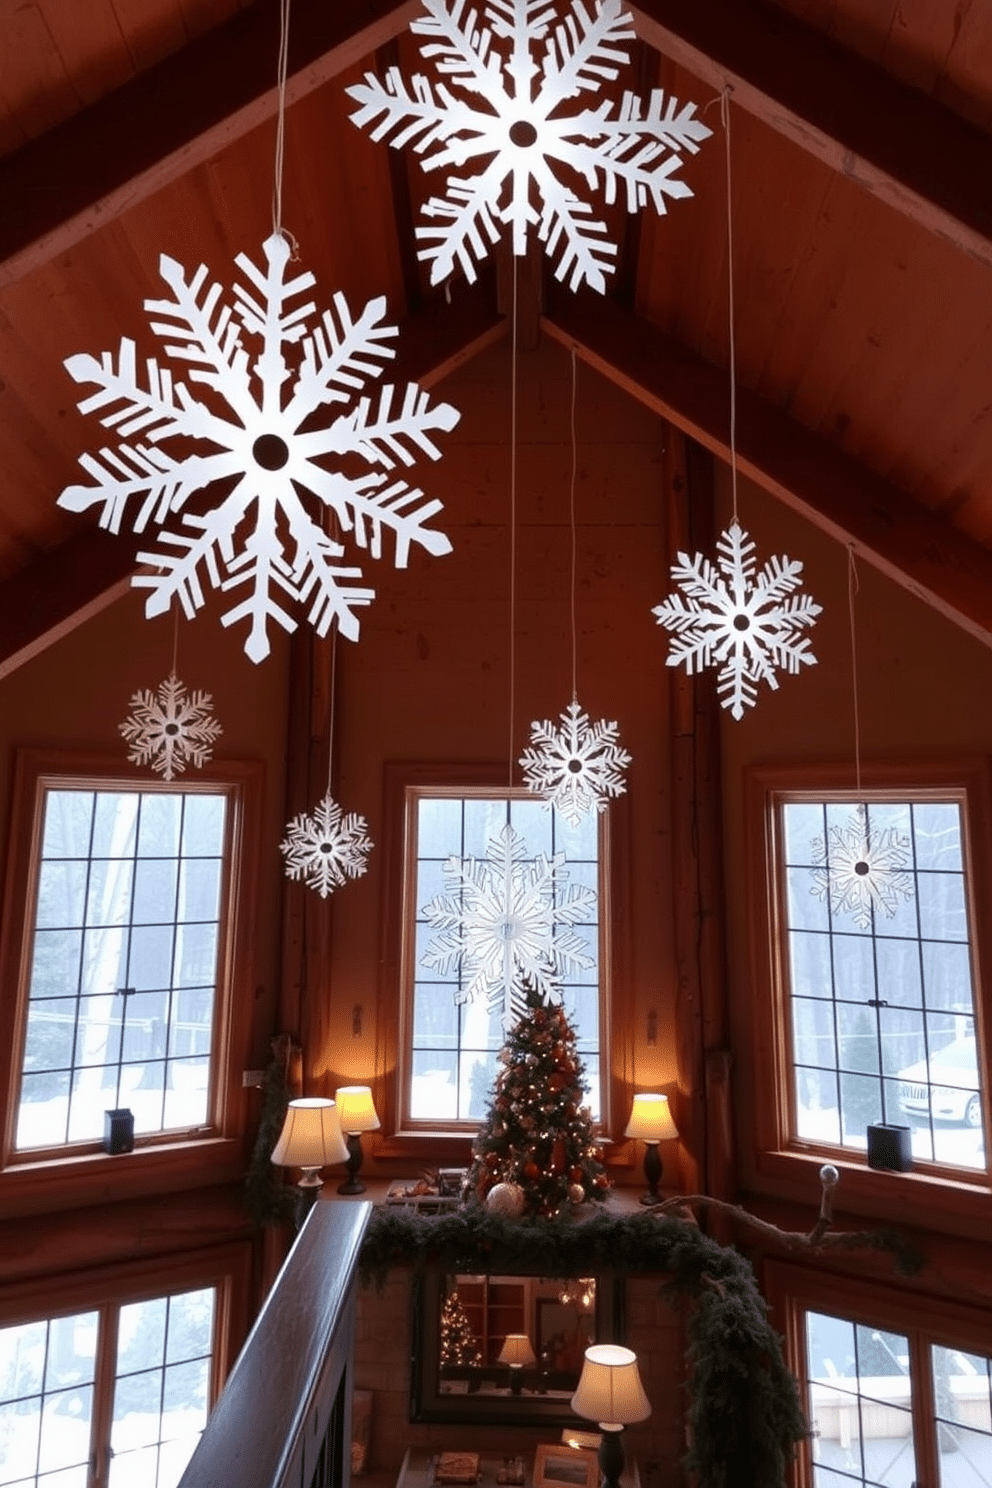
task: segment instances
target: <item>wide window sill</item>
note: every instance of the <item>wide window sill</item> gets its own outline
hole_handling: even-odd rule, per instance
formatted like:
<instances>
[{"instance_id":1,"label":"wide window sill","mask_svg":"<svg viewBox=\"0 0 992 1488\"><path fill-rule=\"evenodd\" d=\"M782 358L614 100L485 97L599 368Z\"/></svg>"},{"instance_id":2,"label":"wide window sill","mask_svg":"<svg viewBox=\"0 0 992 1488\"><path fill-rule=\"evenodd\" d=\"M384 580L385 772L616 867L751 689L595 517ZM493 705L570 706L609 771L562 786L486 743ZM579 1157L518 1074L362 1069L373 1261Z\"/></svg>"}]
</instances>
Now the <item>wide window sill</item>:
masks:
<instances>
[{"instance_id":1,"label":"wide window sill","mask_svg":"<svg viewBox=\"0 0 992 1488\"><path fill-rule=\"evenodd\" d=\"M242 1139L208 1134L136 1147L132 1152L110 1155L102 1151L56 1155L49 1152L10 1164L0 1175L0 1210L10 1219L113 1200L132 1199L222 1183L243 1178L246 1164Z\"/></svg>"}]
</instances>

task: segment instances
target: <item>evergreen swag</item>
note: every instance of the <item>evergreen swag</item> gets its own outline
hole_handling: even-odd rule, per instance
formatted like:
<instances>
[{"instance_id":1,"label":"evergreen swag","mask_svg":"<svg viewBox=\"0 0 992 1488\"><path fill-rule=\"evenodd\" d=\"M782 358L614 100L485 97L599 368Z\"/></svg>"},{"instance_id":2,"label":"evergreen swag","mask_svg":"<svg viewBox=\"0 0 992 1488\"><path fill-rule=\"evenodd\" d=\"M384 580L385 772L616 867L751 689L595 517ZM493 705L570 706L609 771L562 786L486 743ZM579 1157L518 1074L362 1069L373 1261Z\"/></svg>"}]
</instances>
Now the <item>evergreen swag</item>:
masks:
<instances>
[{"instance_id":1,"label":"evergreen swag","mask_svg":"<svg viewBox=\"0 0 992 1488\"><path fill-rule=\"evenodd\" d=\"M667 1277L661 1291L675 1305L686 1305L690 1448L683 1462L697 1488L782 1488L795 1444L808 1433L795 1379L787 1369L751 1266L741 1254L703 1235L695 1224L678 1218L593 1213L581 1221L501 1218L473 1204L453 1214L430 1217L380 1207L374 1210L359 1259L362 1283L381 1283L393 1265L436 1266L447 1272L502 1274L521 1272L553 1276L660 1273Z\"/></svg>"},{"instance_id":2,"label":"evergreen swag","mask_svg":"<svg viewBox=\"0 0 992 1488\"><path fill-rule=\"evenodd\" d=\"M284 1052L275 1048L274 1057L266 1068L263 1089L263 1105L259 1127L245 1179L245 1206L254 1225L258 1227L285 1224L293 1219L296 1201L295 1189L284 1186L282 1172L272 1167L271 1156L281 1132L290 1096Z\"/></svg>"},{"instance_id":3,"label":"evergreen swag","mask_svg":"<svg viewBox=\"0 0 992 1488\"><path fill-rule=\"evenodd\" d=\"M494 1083L486 1115L475 1139L468 1183L481 1201L497 1183L513 1183L523 1191L523 1213L553 1217L569 1205L606 1198L608 1184L605 1170L598 1158L589 1110L584 1104L584 1066L576 1047L576 1036L560 1004L544 1002L539 992L529 986L525 992L527 1010L509 1032L498 1057L502 1066Z\"/></svg>"}]
</instances>

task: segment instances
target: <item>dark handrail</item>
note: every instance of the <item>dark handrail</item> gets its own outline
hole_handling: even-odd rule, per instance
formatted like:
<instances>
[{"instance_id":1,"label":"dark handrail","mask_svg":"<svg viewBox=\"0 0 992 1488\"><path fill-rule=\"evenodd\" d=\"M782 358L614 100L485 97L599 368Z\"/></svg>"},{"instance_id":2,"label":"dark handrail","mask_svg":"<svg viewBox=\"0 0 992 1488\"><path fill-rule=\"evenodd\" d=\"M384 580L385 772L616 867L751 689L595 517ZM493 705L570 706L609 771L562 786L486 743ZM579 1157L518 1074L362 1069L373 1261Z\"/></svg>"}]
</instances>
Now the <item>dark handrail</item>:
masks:
<instances>
[{"instance_id":1,"label":"dark handrail","mask_svg":"<svg viewBox=\"0 0 992 1488\"><path fill-rule=\"evenodd\" d=\"M351 1368L353 1355L356 1263L373 1205L363 1202L327 1201L314 1205L234 1366L179 1485L184 1488L309 1488L322 1455L332 1450L340 1459L339 1470L321 1467L320 1480L348 1485L350 1475Z\"/></svg>"}]
</instances>

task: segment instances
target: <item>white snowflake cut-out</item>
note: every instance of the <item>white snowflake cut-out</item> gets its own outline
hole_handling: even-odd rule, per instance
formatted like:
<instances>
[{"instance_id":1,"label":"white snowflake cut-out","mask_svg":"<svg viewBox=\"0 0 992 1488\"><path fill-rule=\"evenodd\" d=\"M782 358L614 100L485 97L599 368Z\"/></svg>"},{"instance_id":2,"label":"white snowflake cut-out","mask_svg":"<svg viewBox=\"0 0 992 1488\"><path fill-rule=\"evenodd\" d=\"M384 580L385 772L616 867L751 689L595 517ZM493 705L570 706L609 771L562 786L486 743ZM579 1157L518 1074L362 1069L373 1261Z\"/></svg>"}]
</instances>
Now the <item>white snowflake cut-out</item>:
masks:
<instances>
[{"instance_id":1,"label":"white snowflake cut-out","mask_svg":"<svg viewBox=\"0 0 992 1488\"><path fill-rule=\"evenodd\" d=\"M812 874L811 894L820 899L828 898L832 915L850 915L861 930L871 928L873 912L894 918L900 898L911 899L914 894L913 877L906 869L909 858L909 837L893 827L878 830L869 827L865 810L861 806L843 827L830 826L826 839L817 836L812 845L813 862L821 865Z\"/></svg>"},{"instance_id":2,"label":"white snowflake cut-out","mask_svg":"<svg viewBox=\"0 0 992 1488\"><path fill-rule=\"evenodd\" d=\"M184 772L188 764L199 769L211 757L214 743L222 732L222 725L213 717L212 694L202 691L189 692L173 672L153 692L150 688L137 690L128 702L131 712L119 726L119 731L131 747L127 757L130 762L142 767L149 766L167 781Z\"/></svg>"},{"instance_id":3,"label":"white snowflake cut-out","mask_svg":"<svg viewBox=\"0 0 992 1488\"><path fill-rule=\"evenodd\" d=\"M419 912L438 933L427 945L420 964L444 976L461 975L455 1004L486 998L490 1010L500 1012L504 1028L510 1028L526 1011L528 984L546 999L560 994L560 978L595 965L586 940L572 927L596 919L596 893L586 886L569 884L564 852L532 855L524 839L508 824L489 843L484 859L449 857L443 869L449 892L432 900Z\"/></svg>"},{"instance_id":4,"label":"white snowflake cut-out","mask_svg":"<svg viewBox=\"0 0 992 1488\"><path fill-rule=\"evenodd\" d=\"M519 762L524 772L525 783L531 791L544 797L574 828L593 811L605 811L609 800L625 793L624 771L630 763L630 755L619 745L618 723L602 721L592 723L574 698L567 710L559 715L562 727L558 728L551 721L533 722L531 728L531 747L525 750Z\"/></svg>"},{"instance_id":5,"label":"white snowflake cut-out","mask_svg":"<svg viewBox=\"0 0 992 1488\"><path fill-rule=\"evenodd\" d=\"M426 171L445 171L444 195L430 198L423 213L441 225L418 227L419 257L430 264L432 284L444 281L458 265L471 282L477 265L509 224L514 255L522 256L533 230L556 265L557 278L604 292L618 252L589 202L576 195L568 181L602 192L608 206L622 194L629 213L651 203L663 215L670 201L693 195L678 173L685 153L695 153L712 131L695 115L695 107L653 89L647 105L627 90L617 106L609 99L569 112L565 106L581 94L596 94L629 62L626 47L636 33L620 0L572 0L562 18L547 0L487 0L483 23L467 0L422 0L425 14L410 24L412 32L426 38L420 52L441 77L435 82L417 73L408 86L397 68L390 68L383 83L372 73L346 91L359 103L353 122L397 148L412 143Z\"/></svg>"},{"instance_id":6,"label":"white snowflake cut-out","mask_svg":"<svg viewBox=\"0 0 992 1488\"><path fill-rule=\"evenodd\" d=\"M718 667L717 686L721 703L738 720L756 703L758 684L763 681L773 690L778 690L777 668L796 675L802 666L816 664L809 640L800 633L813 625L822 608L808 595L794 592L800 587L803 564L786 556L773 556L757 571L754 542L735 520L717 541L718 558L715 566L705 555L680 552L670 574L680 591L652 610L659 623L673 634L666 665L685 665L688 676L710 667Z\"/></svg>"},{"instance_id":7,"label":"white snowflake cut-out","mask_svg":"<svg viewBox=\"0 0 992 1488\"><path fill-rule=\"evenodd\" d=\"M285 859L285 875L292 880L301 880L324 898L351 879L361 877L367 870L367 856L374 845L368 835L365 818L355 813L344 814L328 792L311 814L300 813L288 824L286 836L280 846Z\"/></svg>"},{"instance_id":8,"label":"white snowflake cut-out","mask_svg":"<svg viewBox=\"0 0 992 1488\"><path fill-rule=\"evenodd\" d=\"M250 623L244 651L256 663L270 653L269 623L291 632L297 625L286 605L300 604L320 636L336 621L340 633L355 641L360 630L356 610L375 598L358 567L342 565L345 548L326 530L330 525L379 560L384 528L393 532L396 568L405 567L414 542L435 556L451 551L447 536L428 525L442 505L391 472L422 455L439 458L432 434L451 429L460 416L448 403L433 404L415 384L381 387L376 398L362 393L364 383L381 375L397 330L385 322L385 299L372 299L354 319L342 294L318 316L314 302L302 298L315 282L310 272L287 275L291 251L285 237L275 233L263 243L264 267L242 254L235 260L244 280L233 284L230 304L202 264L188 281L183 266L163 254L159 270L173 297L144 301L169 358L189 368L185 382L152 357L139 372L134 341L122 338L118 353L72 355L65 364L75 382L97 386L78 406L118 433L118 444L79 459L94 484L68 486L58 504L76 512L99 506L99 524L117 535L126 516L137 534L156 526L159 546L137 557L154 571L135 574L133 585L150 589L146 615L163 614L177 598L188 618L203 606L205 587L242 596L222 617L223 624Z\"/></svg>"}]
</instances>

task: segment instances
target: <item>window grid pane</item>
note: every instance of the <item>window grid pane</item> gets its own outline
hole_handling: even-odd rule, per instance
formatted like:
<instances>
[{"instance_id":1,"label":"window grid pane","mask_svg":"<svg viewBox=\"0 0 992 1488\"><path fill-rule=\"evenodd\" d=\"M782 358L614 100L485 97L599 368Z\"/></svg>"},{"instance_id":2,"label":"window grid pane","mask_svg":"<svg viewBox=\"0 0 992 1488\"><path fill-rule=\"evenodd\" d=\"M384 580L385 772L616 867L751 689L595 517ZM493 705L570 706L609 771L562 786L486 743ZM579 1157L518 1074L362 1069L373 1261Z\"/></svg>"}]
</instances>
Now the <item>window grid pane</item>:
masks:
<instances>
[{"instance_id":1,"label":"window grid pane","mask_svg":"<svg viewBox=\"0 0 992 1488\"><path fill-rule=\"evenodd\" d=\"M941 1488L966 1488L992 1482L992 1361L989 1357L934 1344L931 1353L940 1483Z\"/></svg>"},{"instance_id":2,"label":"window grid pane","mask_svg":"<svg viewBox=\"0 0 992 1488\"><path fill-rule=\"evenodd\" d=\"M812 1428L813 1488L833 1488L844 1483L850 1488L912 1488L916 1478L908 1338L831 1315L806 1312L805 1323L809 1416Z\"/></svg>"},{"instance_id":3,"label":"window grid pane","mask_svg":"<svg viewBox=\"0 0 992 1488\"><path fill-rule=\"evenodd\" d=\"M125 1106L133 1110L137 1134L186 1129L206 1123L209 1106L208 1072L215 989L226 806L225 793L47 789L45 799L26 1037L16 1141L19 1150L101 1138L107 1109Z\"/></svg>"},{"instance_id":4,"label":"window grid pane","mask_svg":"<svg viewBox=\"0 0 992 1488\"><path fill-rule=\"evenodd\" d=\"M442 973L424 966L424 953L437 932L423 913L430 901L453 892L458 908L465 903L464 889L453 889L443 865L450 859L484 858L491 842L509 825L527 844L521 863L531 864L541 855L563 853L568 887L580 885L599 893L599 828L594 816L575 829L538 799L515 797L428 797L417 800L417 842L410 1068L409 1111L412 1120L481 1122L496 1071L496 1056L505 1039L499 1010L491 1011L483 1001L457 1001L467 988L460 961ZM576 1032L577 1048L586 1066L586 1087L594 1120L599 1118L599 928L598 917L567 927L582 937L591 966L565 975L560 982L564 1008ZM559 902L557 888L551 904Z\"/></svg>"},{"instance_id":5,"label":"window grid pane","mask_svg":"<svg viewBox=\"0 0 992 1488\"><path fill-rule=\"evenodd\" d=\"M50 1474L80 1471L80 1481L85 1482L92 1449L91 1430L98 1313L91 1312L0 1328L0 1484L15 1483L26 1488L51 1481Z\"/></svg>"},{"instance_id":6,"label":"window grid pane","mask_svg":"<svg viewBox=\"0 0 992 1488\"><path fill-rule=\"evenodd\" d=\"M976 1041L960 807L957 801L882 803L803 801L783 805L784 875L789 955L792 1052L796 1114L794 1135L802 1140L865 1150L867 1125L882 1122L911 1125L914 1157L972 1169L986 1167ZM894 833L905 846L904 891L891 894L886 909L873 900L861 919L837 904L838 895L826 889L826 872L837 867L836 844L862 809L868 841L881 844Z\"/></svg>"}]
</instances>

